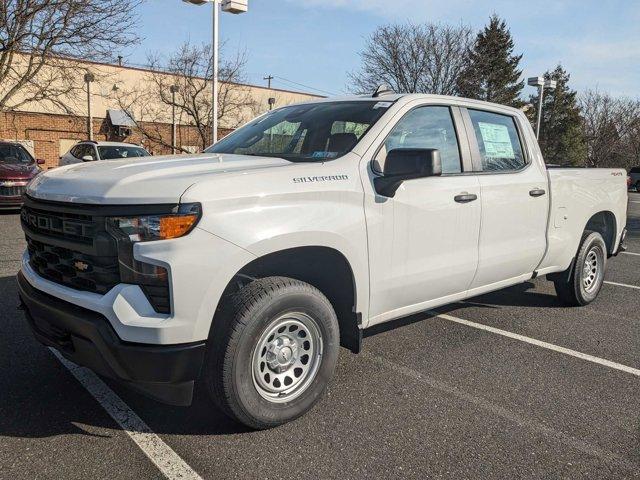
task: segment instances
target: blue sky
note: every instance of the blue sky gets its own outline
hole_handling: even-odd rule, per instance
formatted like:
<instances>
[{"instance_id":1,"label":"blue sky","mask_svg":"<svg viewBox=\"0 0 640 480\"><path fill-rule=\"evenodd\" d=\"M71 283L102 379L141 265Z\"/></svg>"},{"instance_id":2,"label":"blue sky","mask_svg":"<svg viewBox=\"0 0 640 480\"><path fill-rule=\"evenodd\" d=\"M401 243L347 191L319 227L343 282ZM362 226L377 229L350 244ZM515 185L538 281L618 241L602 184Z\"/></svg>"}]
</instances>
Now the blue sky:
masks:
<instances>
[{"instance_id":1,"label":"blue sky","mask_svg":"<svg viewBox=\"0 0 640 480\"><path fill-rule=\"evenodd\" d=\"M523 53L523 76L533 76L562 63L572 75L572 86L579 90L593 86L616 95L640 97L640 0L542 0L525 2L512 0L249 0L250 12L242 15L221 14L221 39L226 39L226 50L246 49L248 54L247 76L250 83L265 84L262 78L269 74L331 93L342 93L348 90L348 73L359 67L358 53L362 48L368 35L379 25L390 22L444 22L454 24L465 23L479 30L494 12L507 20L515 40L517 53ZM169 54L183 41L209 42L211 34L211 6L192 6L177 0L148 0L141 12L142 44L131 49L128 59L131 63L144 64L149 52ZM309 90L276 78L273 86L298 90Z\"/></svg>"}]
</instances>

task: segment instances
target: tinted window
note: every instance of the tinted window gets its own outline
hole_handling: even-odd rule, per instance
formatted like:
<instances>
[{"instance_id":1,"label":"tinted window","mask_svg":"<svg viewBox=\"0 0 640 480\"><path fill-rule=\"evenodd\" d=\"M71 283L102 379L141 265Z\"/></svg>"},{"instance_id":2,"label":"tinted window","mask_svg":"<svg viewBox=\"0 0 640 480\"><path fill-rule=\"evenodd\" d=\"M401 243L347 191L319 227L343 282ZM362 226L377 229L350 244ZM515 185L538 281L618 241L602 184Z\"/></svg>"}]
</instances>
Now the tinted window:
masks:
<instances>
[{"instance_id":1,"label":"tinted window","mask_svg":"<svg viewBox=\"0 0 640 480\"><path fill-rule=\"evenodd\" d=\"M631 168L630 173L636 174L640 173L640 167L633 167L635 168Z\"/></svg>"},{"instance_id":2,"label":"tinted window","mask_svg":"<svg viewBox=\"0 0 640 480\"><path fill-rule=\"evenodd\" d=\"M384 170L384 161L388 152L397 148L415 148L436 149L440 151L443 173L461 173L461 160L459 146L450 109L445 106L427 106L414 109L405 115L397 124L386 139L384 146L378 155L376 169Z\"/></svg>"},{"instance_id":3,"label":"tinted window","mask_svg":"<svg viewBox=\"0 0 640 480\"><path fill-rule=\"evenodd\" d=\"M139 147L123 146L99 146L98 149L99 156L101 160L116 159L129 158L142 157L151 156L145 149Z\"/></svg>"},{"instance_id":4,"label":"tinted window","mask_svg":"<svg viewBox=\"0 0 640 480\"><path fill-rule=\"evenodd\" d=\"M95 153L92 145L88 144L79 144L71 150L72 155L77 158L81 159L86 156L91 156L95 161Z\"/></svg>"},{"instance_id":5,"label":"tinted window","mask_svg":"<svg viewBox=\"0 0 640 480\"><path fill-rule=\"evenodd\" d=\"M31 157L23 147L15 145L0 145L0 163L9 164L29 164L33 162L33 160Z\"/></svg>"},{"instance_id":6,"label":"tinted window","mask_svg":"<svg viewBox=\"0 0 640 480\"><path fill-rule=\"evenodd\" d=\"M474 129L481 155L483 171L511 171L523 168L526 164L514 117L472 109L468 110Z\"/></svg>"},{"instance_id":7,"label":"tinted window","mask_svg":"<svg viewBox=\"0 0 640 480\"><path fill-rule=\"evenodd\" d=\"M321 161L337 158L352 150L364 134L386 111L391 104L386 102L368 101L345 101L343 102L327 102L286 107L275 110L227 136L215 145L207 149L207 153L225 153L279 157L292 161Z\"/></svg>"}]
</instances>

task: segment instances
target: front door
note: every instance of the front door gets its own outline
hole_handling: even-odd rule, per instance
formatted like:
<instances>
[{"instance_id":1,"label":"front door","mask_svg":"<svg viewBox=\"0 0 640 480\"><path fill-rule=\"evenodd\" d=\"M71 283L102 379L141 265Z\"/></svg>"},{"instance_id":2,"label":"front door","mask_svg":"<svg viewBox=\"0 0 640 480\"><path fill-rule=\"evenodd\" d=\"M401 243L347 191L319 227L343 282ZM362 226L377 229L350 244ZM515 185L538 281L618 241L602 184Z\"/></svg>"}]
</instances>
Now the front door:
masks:
<instances>
[{"instance_id":1,"label":"front door","mask_svg":"<svg viewBox=\"0 0 640 480\"><path fill-rule=\"evenodd\" d=\"M445 106L420 106L407 112L392 129L375 157L373 170L383 171L387 151L397 148L434 148L440 151L444 175L405 181L392 199L373 194L365 196L365 208L368 232L371 288L370 324L378 323L428 308L439 300L466 292L475 274L478 261L478 241L481 215L480 188L477 176L462 174L463 155L467 153L467 144L458 141L466 136L457 131L452 108Z\"/></svg>"}]
</instances>

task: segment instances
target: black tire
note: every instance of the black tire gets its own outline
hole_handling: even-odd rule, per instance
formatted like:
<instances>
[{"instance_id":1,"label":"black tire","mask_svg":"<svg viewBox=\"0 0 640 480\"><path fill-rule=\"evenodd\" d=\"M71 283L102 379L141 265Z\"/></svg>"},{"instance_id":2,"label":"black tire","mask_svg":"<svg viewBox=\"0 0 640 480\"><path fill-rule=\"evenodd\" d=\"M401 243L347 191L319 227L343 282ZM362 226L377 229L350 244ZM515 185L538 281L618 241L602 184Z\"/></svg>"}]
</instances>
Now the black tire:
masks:
<instances>
[{"instance_id":1,"label":"black tire","mask_svg":"<svg viewBox=\"0 0 640 480\"><path fill-rule=\"evenodd\" d=\"M339 352L339 325L332 305L318 289L301 281L283 277L270 277L252 281L238 292L216 318L211 334L209 350L204 368L203 380L214 403L230 417L254 429L267 429L289 422L309 411L321 397L334 372ZM278 330L274 332L277 337L268 343L272 362L276 363L276 368L286 368L277 363L282 359L297 357L296 364L304 357L304 348L310 348L314 363L305 373L297 388L299 392L294 398L294 392L287 394L268 392L267 388L275 388L276 379L265 382L262 373L255 369L264 368L275 377L282 372L269 370L271 366L263 356L265 348L258 348L258 341L262 345L274 336L268 333L291 316L293 323L300 319L308 324L290 332L294 325L288 325L283 334ZM272 353L285 341L297 342L296 331L301 337L305 328L309 329L309 338L321 338L310 347L305 341L294 352L293 342L288 354L282 350ZM298 382L293 373L293 364L279 378L291 371L291 376L284 377L284 381Z\"/></svg>"},{"instance_id":2,"label":"black tire","mask_svg":"<svg viewBox=\"0 0 640 480\"><path fill-rule=\"evenodd\" d=\"M601 233L586 230L583 234L581 241L571 272L568 270L558 275L554 281L555 290L558 296L563 303L568 306L583 306L588 304L595 300L599 293L603 285L607 259L607 248ZM593 274L593 280L587 287L586 282L588 283L586 263L588 256L592 255L592 251L597 257L598 266L597 264L598 271Z\"/></svg>"}]
</instances>

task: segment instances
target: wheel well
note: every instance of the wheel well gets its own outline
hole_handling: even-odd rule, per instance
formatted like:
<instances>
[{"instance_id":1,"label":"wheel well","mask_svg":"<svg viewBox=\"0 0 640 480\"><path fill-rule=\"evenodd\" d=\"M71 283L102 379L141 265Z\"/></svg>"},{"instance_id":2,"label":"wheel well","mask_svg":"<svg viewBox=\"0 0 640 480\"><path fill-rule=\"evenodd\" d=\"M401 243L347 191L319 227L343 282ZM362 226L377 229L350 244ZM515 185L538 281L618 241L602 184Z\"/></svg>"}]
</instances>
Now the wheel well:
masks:
<instances>
[{"instance_id":1,"label":"wheel well","mask_svg":"<svg viewBox=\"0 0 640 480\"><path fill-rule=\"evenodd\" d=\"M586 226L585 229L601 233L606 245L609 255L613 255L614 246L617 232L616 229L616 220L614 214L609 211L601 211L591 217Z\"/></svg>"},{"instance_id":2,"label":"wheel well","mask_svg":"<svg viewBox=\"0 0 640 480\"><path fill-rule=\"evenodd\" d=\"M356 296L355 279L350 265L346 258L337 250L326 247L298 247L268 254L249 263L236 274L227 287L220 301L219 310L226 297L241 288L253 279L274 276L281 276L293 278L310 284L317 288L328 298L335 310L339 323L340 329L341 345L357 354L360 350L361 338L361 315L356 312Z\"/></svg>"}]
</instances>

